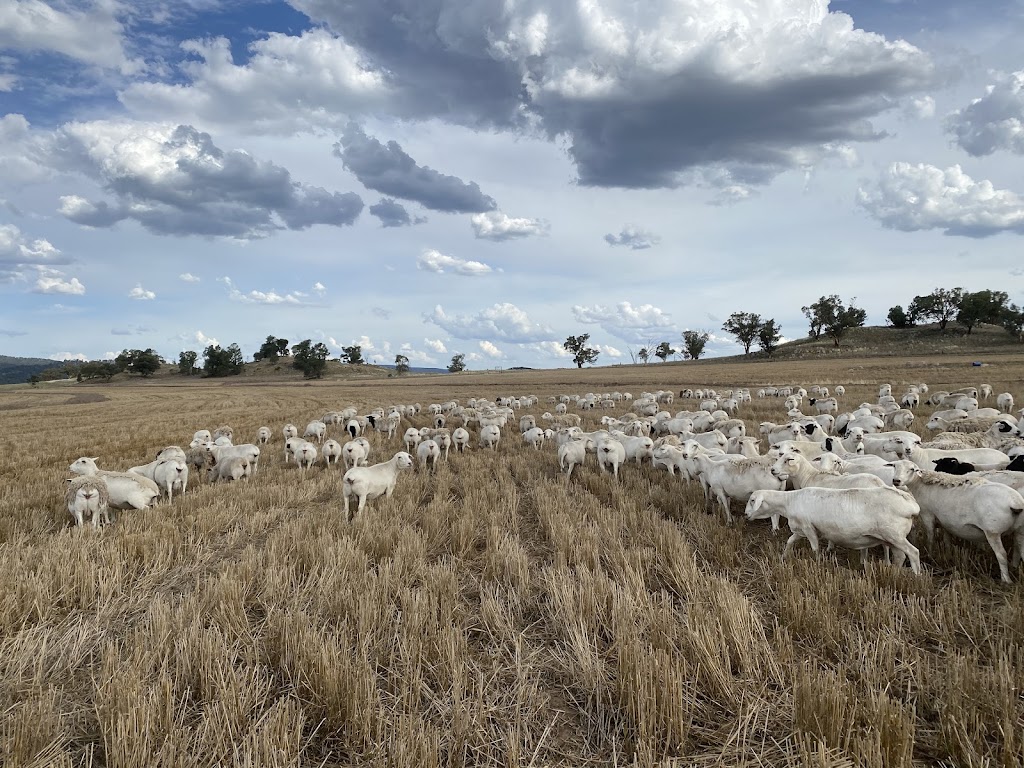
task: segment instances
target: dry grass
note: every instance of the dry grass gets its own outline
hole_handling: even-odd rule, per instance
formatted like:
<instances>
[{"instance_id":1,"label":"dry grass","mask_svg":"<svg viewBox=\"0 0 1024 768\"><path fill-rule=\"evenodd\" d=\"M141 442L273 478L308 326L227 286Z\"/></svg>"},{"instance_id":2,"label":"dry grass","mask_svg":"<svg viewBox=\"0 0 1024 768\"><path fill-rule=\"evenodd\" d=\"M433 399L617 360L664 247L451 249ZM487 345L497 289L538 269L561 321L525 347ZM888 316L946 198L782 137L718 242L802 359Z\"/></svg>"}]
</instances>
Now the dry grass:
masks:
<instances>
[{"instance_id":1,"label":"dry grass","mask_svg":"<svg viewBox=\"0 0 1024 768\"><path fill-rule=\"evenodd\" d=\"M674 366L429 377L346 384L82 388L110 399L52 397L21 387L0 394L4 431L0 470L0 762L5 766L498 766L589 765L1014 766L1024 764L1024 597L1020 584L1001 586L992 554L943 539L924 553L925 576L873 563L864 572L847 552L818 561L804 547L786 564L778 561L783 541L758 523L724 527L677 478L629 465L618 486L589 465L566 488L551 448L535 454L509 432L498 451L455 455L436 477L404 474L392 499L372 502L364 519L345 525L340 514L340 472L317 469L306 477L282 464L280 437L270 445L252 482L214 487L195 484L179 503L121 517L109 530L71 530L61 504L66 466L79 455L99 456L103 467L126 468L201 428L231 423L239 437L252 438L258 426L305 422L337 407L514 394L797 382L848 385L847 404L875 395L877 382L926 381L933 386L987 382L1018 395L1024 364L1007 361L979 370L960 360L931 361ZM750 421L781 420L781 403L755 403L742 415ZM376 461L398 448L373 437ZM34 435L43 448L18 448Z\"/></svg>"}]
</instances>

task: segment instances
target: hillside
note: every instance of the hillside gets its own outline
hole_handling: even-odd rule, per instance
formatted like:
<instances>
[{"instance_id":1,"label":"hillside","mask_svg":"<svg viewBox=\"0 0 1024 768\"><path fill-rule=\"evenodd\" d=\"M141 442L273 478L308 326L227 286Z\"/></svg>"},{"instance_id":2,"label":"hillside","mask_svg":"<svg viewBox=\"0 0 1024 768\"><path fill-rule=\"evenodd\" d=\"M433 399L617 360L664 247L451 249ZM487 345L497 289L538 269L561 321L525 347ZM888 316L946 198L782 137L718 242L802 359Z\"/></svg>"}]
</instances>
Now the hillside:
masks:
<instances>
[{"instance_id":1,"label":"hillside","mask_svg":"<svg viewBox=\"0 0 1024 768\"><path fill-rule=\"evenodd\" d=\"M38 358L25 358L0 355L0 384L24 383L30 376L48 368L60 365L57 361Z\"/></svg>"}]
</instances>

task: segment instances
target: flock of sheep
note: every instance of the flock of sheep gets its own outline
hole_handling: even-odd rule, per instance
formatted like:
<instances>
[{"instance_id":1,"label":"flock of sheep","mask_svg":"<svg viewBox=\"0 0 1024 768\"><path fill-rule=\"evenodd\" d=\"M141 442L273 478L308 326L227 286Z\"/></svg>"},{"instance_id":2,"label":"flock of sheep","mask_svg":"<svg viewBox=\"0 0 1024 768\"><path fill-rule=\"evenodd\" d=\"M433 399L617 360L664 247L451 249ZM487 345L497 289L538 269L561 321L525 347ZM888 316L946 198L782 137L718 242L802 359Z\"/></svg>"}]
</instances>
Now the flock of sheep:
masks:
<instances>
[{"instance_id":1,"label":"flock of sheep","mask_svg":"<svg viewBox=\"0 0 1024 768\"><path fill-rule=\"evenodd\" d=\"M743 503L748 520L770 518L775 531L784 517L791 532L782 557L802 538L817 552L821 543L865 552L881 546L886 560L900 567L908 558L914 573L920 572L920 554L908 537L918 518L930 542L937 524L955 537L989 546L995 554L1003 581L1009 581L1009 565L1003 539L1011 538L1013 566L1024 553L1024 441L1010 392L997 395L994 409L980 404L993 396L988 384L952 392L931 392L921 383L894 398L890 385L881 386L877 400L840 413L844 387L766 387L753 394L748 390L683 390L678 396L694 407L673 413L664 409L676 399L672 392L590 394L549 398L554 413L515 416L539 403L535 396L421 405L391 406L360 415L355 408L329 412L300 431L293 423L283 427L284 460L304 472L321 460L326 467L343 463L342 496L346 521L355 497L357 517L372 498L391 496L401 472L417 466L431 472L455 450L468 451L474 426L479 447L495 451L510 424L534 450L552 442L568 484L574 469L593 455L600 470L617 478L621 467L631 460L652 465L701 486L708 505L720 504L727 522L732 522L731 503ZM190 474L205 473L209 482L240 481L257 473L261 452L272 440L273 431L265 426L258 429L254 443L235 444L231 427L196 431L188 448L166 447L152 461L123 471L100 470L95 458L81 457L69 467L76 476L67 482L67 508L76 524L110 522L109 509L142 509L186 491ZM787 418L780 423L762 422L755 437L738 414L753 397L779 399ZM372 430L393 441L406 420L429 415L429 427L407 427L400 437L403 448L386 461L370 465L371 442L362 435ZM600 417L602 429L586 432L576 411L627 407L629 414ZM936 407L925 426L936 433L928 442L908 430L922 405ZM331 426L341 427L345 443L326 436Z\"/></svg>"}]
</instances>

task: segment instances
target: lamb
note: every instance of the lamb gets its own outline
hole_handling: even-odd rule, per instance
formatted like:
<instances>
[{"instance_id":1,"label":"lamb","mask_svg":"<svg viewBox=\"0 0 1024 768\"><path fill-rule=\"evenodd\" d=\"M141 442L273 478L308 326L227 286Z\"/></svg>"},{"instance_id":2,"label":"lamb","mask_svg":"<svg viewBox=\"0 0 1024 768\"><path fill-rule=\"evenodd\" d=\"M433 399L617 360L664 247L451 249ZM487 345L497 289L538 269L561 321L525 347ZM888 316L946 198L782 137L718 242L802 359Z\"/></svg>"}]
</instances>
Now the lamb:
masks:
<instances>
[{"instance_id":1,"label":"lamb","mask_svg":"<svg viewBox=\"0 0 1024 768\"><path fill-rule=\"evenodd\" d=\"M346 442L342 448L342 454L346 470L351 467L363 465L367 462L370 452L370 444L368 440L362 437Z\"/></svg>"},{"instance_id":2,"label":"lamb","mask_svg":"<svg viewBox=\"0 0 1024 768\"><path fill-rule=\"evenodd\" d=\"M536 427L534 427L523 433L523 440L537 450L541 448L545 440L544 430Z\"/></svg>"},{"instance_id":3,"label":"lamb","mask_svg":"<svg viewBox=\"0 0 1024 768\"><path fill-rule=\"evenodd\" d=\"M610 436L599 438L595 444L594 443L598 462L598 466L602 473L606 472L609 464L612 468L614 477L617 481L619 468L626 460L626 449L621 442Z\"/></svg>"},{"instance_id":4,"label":"lamb","mask_svg":"<svg viewBox=\"0 0 1024 768\"><path fill-rule=\"evenodd\" d=\"M375 499L382 495L390 499L396 485L399 472L413 467L413 458L408 452L400 451L395 454L391 460L370 466L353 467L347 470L343 478L342 489L344 504L344 515L347 522L350 518L349 513L350 500L354 495L358 500L358 505L353 520L361 514L368 499Z\"/></svg>"},{"instance_id":5,"label":"lamb","mask_svg":"<svg viewBox=\"0 0 1024 768\"><path fill-rule=\"evenodd\" d=\"M987 400L992 394L993 390L991 384L981 384L979 388L981 399Z\"/></svg>"},{"instance_id":6,"label":"lamb","mask_svg":"<svg viewBox=\"0 0 1024 768\"><path fill-rule=\"evenodd\" d=\"M1012 534L1015 542L1014 565L1019 562L1024 542L1024 527L1021 514L1024 510L1024 499L1019 492L1005 485L978 478L952 476L925 470L907 461L893 462L897 470L892 483L895 488L904 488L912 493L920 506L922 523L929 545L933 540L936 521L944 528L958 538L977 543L987 542L996 556L1003 582L1010 583L1007 557L1002 541L1003 534Z\"/></svg>"},{"instance_id":7,"label":"lamb","mask_svg":"<svg viewBox=\"0 0 1024 768\"><path fill-rule=\"evenodd\" d=\"M89 476L78 476L67 481L66 498L67 509L74 519L78 528L83 527L85 517L90 516L94 530L99 527L101 520L105 525L110 523L109 507L110 503L110 497L106 482L102 477L95 475Z\"/></svg>"},{"instance_id":8,"label":"lamb","mask_svg":"<svg viewBox=\"0 0 1024 768\"><path fill-rule=\"evenodd\" d=\"M181 493L185 493L188 483L189 472L187 463L177 459L170 459L159 462L154 471L152 479L156 482L157 486L167 493L168 502L173 501L173 494L176 489Z\"/></svg>"},{"instance_id":9,"label":"lamb","mask_svg":"<svg viewBox=\"0 0 1024 768\"><path fill-rule=\"evenodd\" d=\"M432 439L425 439L418 444L417 449L417 455L420 469L431 469L436 473L438 460L440 457L441 451L437 442Z\"/></svg>"},{"instance_id":10,"label":"lamb","mask_svg":"<svg viewBox=\"0 0 1024 768\"><path fill-rule=\"evenodd\" d=\"M256 443L262 445L269 443L272 433L269 427L262 426L257 430Z\"/></svg>"},{"instance_id":11,"label":"lamb","mask_svg":"<svg viewBox=\"0 0 1024 768\"><path fill-rule=\"evenodd\" d=\"M333 439L327 439L322 446L321 451L326 467L330 467L333 458L333 462L336 466L342 456L342 445Z\"/></svg>"},{"instance_id":12,"label":"lamb","mask_svg":"<svg viewBox=\"0 0 1024 768\"><path fill-rule=\"evenodd\" d=\"M1005 392L998 395L996 399L996 405L999 410L1005 413L1010 413L1014 406L1014 399L1011 393Z\"/></svg>"},{"instance_id":13,"label":"lamb","mask_svg":"<svg viewBox=\"0 0 1024 768\"><path fill-rule=\"evenodd\" d=\"M997 450L986 448L978 448L949 451L931 448L924 448L906 441L901 437L896 437L886 441L882 446L885 451L893 453L900 459L908 459L917 464L923 469L933 470L935 461L944 457L951 456L963 461L970 461L977 469L1005 469L1010 462L1009 457Z\"/></svg>"},{"instance_id":14,"label":"lamb","mask_svg":"<svg viewBox=\"0 0 1024 768\"><path fill-rule=\"evenodd\" d=\"M247 457L241 456L230 456L218 461L208 476L211 483L217 482L221 480L228 481L237 481L249 478L251 471L251 466Z\"/></svg>"},{"instance_id":15,"label":"lamb","mask_svg":"<svg viewBox=\"0 0 1024 768\"><path fill-rule=\"evenodd\" d=\"M481 447L486 448L496 449L501 437L500 428L495 425L486 425L481 428L479 439L479 443Z\"/></svg>"},{"instance_id":16,"label":"lamb","mask_svg":"<svg viewBox=\"0 0 1024 768\"><path fill-rule=\"evenodd\" d=\"M908 556L915 575L921 572L919 551L906 539L913 525L914 517L921 513L921 508L912 495L893 488L808 488L794 491L758 490L751 494L745 510L746 518L753 520L774 516L785 516L792 532L781 555L784 560L796 542L803 538L807 538L815 554L819 553L819 537L839 546L862 551L862 564L865 550L884 544L901 553L895 564L899 567Z\"/></svg>"},{"instance_id":17,"label":"lamb","mask_svg":"<svg viewBox=\"0 0 1024 768\"><path fill-rule=\"evenodd\" d=\"M322 421L316 420L309 423L305 429L303 436L303 438L308 438L312 437L322 444L324 440L327 428L326 424Z\"/></svg>"},{"instance_id":18,"label":"lamb","mask_svg":"<svg viewBox=\"0 0 1024 768\"><path fill-rule=\"evenodd\" d=\"M100 476L106 483L109 496L109 506L119 509L134 509L141 510L153 505L160 494L158 486L150 479L134 473L103 470L98 469L94 457L81 457L68 467L75 475Z\"/></svg>"},{"instance_id":19,"label":"lamb","mask_svg":"<svg viewBox=\"0 0 1024 768\"><path fill-rule=\"evenodd\" d=\"M458 452L462 453L468 448L470 440L470 434L464 427L457 427L452 433L452 441Z\"/></svg>"}]
</instances>

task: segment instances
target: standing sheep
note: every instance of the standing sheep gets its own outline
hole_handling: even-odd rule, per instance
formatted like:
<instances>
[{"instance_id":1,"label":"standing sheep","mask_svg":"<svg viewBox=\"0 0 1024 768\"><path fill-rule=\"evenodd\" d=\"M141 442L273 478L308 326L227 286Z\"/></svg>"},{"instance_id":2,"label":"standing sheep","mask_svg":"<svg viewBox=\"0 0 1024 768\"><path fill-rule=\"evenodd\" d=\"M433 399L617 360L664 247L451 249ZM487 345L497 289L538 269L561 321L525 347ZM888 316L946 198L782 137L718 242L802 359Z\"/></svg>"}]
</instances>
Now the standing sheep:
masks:
<instances>
[{"instance_id":1,"label":"standing sheep","mask_svg":"<svg viewBox=\"0 0 1024 768\"><path fill-rule=\"evenodd\" d=\"M321 451L325 462L325 466L330 467L333 458L334 465L338 463L342 456L343 449L340 443L332 439L329 439L324 442Z\"/></svg>"},{"instance_id":2,"label":"standing sheep","mask_svg":"<svg viewBox=\"0 0 1024 768\"><path fill-rule=\"evenodd\" d=\"M270 428L263 426L257 430L256 444L268 444L272 435Z\"/></svg>"},{"instance_id":3,"label":"standing sheep","mask_svg":"<svg viewBox=\"0 0 1024 768\"><path fill-rule=\"evenodd\" d=\"M468 448L470 440L470 434L464 427L457 427L452 433L452 441L458 452L462 453Z\"/></svg>"},{"instance_id":4,"label":"standing sheep","mask_svg":"<svg viewBox=\"0 0 1024 768\"><path fill-rule=\"evenodd\" d=\"M488 425L481 428L479 443L481 447L488 447L495 451L501 438L500 429L497 425Z\"/></svg>"},{"instance_id":5,"label":"standing sheep","mask_svg":"<svg viewBox=\"0 0 1024 768\"><path fill-rule=\"evenodd\" d=\"M110 524L109 510L110 498L106 483L102 477L96 476L80 476L67 481L66 500L67 509L74 519L77 527L83 527L85 516L91 516L92 523L94 530L100 526L101 517L104 524Z\"/></svg>"},{"instance_id":6,"label":"standing sheep","mask_svg":"<svg viewBox=\"0 0 1024 768\"><path fill-rule=\"evenodd\" d=\"M395 454L391 460L367 467L354 467L346 471L342 484L342 489L344 504L344 513L346 521L350 519L349 514L350 500L354 495L358 500L358 506L354 517L358 517L365 507L366 501L383 495L389 499L396 485L399 472L413 467L413 458L408 452L400 451Z\"/></svg>"},{"instance_id":7,"label":"standing sheep","mask_svg":"<svg viewBox=\"0 0 1024 768\"><path fill-rule=\"evenodd\" d=\"M417 449L417 454L420 470L431 470L436 472L438 460L441 453L439 445L432 439L425 439L418 444Z\"/></svg>"}]
</instances>

